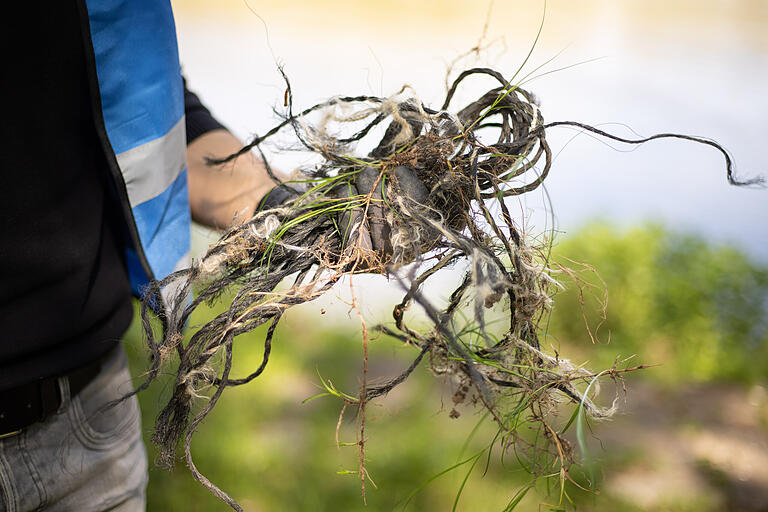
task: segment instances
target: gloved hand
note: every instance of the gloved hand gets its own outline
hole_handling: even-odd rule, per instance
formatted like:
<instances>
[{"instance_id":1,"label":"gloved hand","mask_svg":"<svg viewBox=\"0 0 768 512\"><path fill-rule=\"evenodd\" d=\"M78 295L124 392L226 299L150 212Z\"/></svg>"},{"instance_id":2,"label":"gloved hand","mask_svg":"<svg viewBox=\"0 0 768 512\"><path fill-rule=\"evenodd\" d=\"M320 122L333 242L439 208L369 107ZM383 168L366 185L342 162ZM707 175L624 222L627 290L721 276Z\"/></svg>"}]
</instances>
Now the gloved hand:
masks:
<instances>
[{"instance_id":1,"label":"gloved hand","mask_svg":"<svg viewBox=\"0 0 768 512\"><path fill-rule=\"evenodd\" d=\"M284 184L280 184L271 189L261 200L258 204L255 211L257 212L278 207L286 201L297 196L301 193L294 188Z\"/></svg>"},{"instance_id":2,"label":"gloved hand","mask_svg":"<svg viewBox=\"0 0 768 512\"><path fill-rule=\"evenodd\" d=\"M355 175L354 182L340 186L335 192L337 197L370 196L370 201L366 205L345 210L338 220L345 248L358 248L375 252L381 263L386 263L391 260L394 252L392 241L392 237L395 220L395 211L426 209L428 191L412 168L405 166L399 166L388 172L371 167L364 167Z\"/></svg>"},{"instance_id":3,"label":"gloved hand","mask_svg":"<svg viewBox=\"0 0 768 512\"><path fill-rule=\"evenodd\" d=\"M370 196L370 200L359 206L350 207L337 214L336 222L342 239L342 259L354 258L365 260L371 268L391 262L395 252L392 241L398 223L408 222L408 216L416 212L424 214L427 210L428 192L413 169L407 166L400 166L384 171L370 166L361 168L355 175L353 180L338 185L329 194L336 199L350 199ZM289 185L277 185L260 202L256 211L275 208L300 194L295 188ZM398 257L399 262L412 259L419 251L409 247L405 257L402 248Z\"/></svg>"}]
</instances>

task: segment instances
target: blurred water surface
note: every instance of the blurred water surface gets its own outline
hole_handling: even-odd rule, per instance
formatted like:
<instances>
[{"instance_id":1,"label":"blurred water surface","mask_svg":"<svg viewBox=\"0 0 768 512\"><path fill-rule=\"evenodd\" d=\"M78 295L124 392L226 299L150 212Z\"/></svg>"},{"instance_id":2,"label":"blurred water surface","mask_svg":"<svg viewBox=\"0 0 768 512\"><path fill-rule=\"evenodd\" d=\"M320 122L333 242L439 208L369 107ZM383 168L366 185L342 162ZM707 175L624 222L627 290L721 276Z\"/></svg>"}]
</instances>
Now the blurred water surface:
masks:
<instances>
[{"instance_id":1,"label":"blurred water surface","mask_svg":"<svg viewBox=\"0 0 768 512\"><path fill-rule=\"evenodd\" d=\"M709 137L722 143L735 157L740 176L768 173L764 149L768 126L768 1L645 2L567 1L549 1L542 34L521 76L544 64L534 75L593 59L599 60L540 77L524 85L539 96L547 120L579 120L625 135L673 131ZM446 64L478 43L490 4L454 1L324 2L263 2L176 0L175 5L183 65L190 80L225 123L243 137L263 132L276 122L271 107L282 108L284 85L276 70L276 61L285 66L299 108L338 94L393 94L404 82L413 85L426 103L437 104L444 94ZM764 261L768 259L766 216L768 212L767 192L727 187L721 156L711 148L679 141L661 141L636 148L598 141L564 128L550 133L555 150L562 148L547 184L559 230L567 232L591 217L603 216L623 224L650 217L704 233L708 237L737 244ZM477 60L465 60L458 66L491 65L512 77L533 45L544 8L543 2L496 2L491 8L485 43L492 44ZM532 231L544 230L542 210L545 206L540 195L526 199L525 208L539 213L530 222ZM281 159L285 169L302 162L298 155ZM476 91L489 88L490 82L478 83Z\"/></svg>"}]
</instances>

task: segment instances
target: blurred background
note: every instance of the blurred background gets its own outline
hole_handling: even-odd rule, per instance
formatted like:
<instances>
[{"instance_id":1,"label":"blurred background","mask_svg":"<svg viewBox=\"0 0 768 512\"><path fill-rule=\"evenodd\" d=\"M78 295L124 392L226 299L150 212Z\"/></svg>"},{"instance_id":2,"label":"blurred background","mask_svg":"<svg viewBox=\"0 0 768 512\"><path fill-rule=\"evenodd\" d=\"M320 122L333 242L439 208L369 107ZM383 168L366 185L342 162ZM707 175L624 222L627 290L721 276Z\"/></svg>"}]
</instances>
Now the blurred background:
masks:
<instances>
[{"instance_id":1,"label":"blurred background","mask_svg":"<svg viewBox=\"0 0 768 512\"><path fill-rule=\"evenodd\" d=\"M542 482L520 503L518 510L767 511L768 499L768 190L729 187L722 156L711 147L667 139L637 147L601 140L563 127L547 132L556 158L545 187L514 204L520 225L534 238L554 237L554 260L585 262L596 269L580 277L608 289L607 319L593 344L586 330L575 282L563 282L569 289L557 295L546 339L561 356L594 369L609 367L617 357L659 366L628 376L619 414L609 422L589 425L589 456L574 474L576 482L594 481L599 492L584 492L569 484L568 499L562 498L555 482ZM475 66L492 66L537 95L546 121L577 120L623 136L676 132L708 137L724 145L735 158L737 177L768 175L765 146L768 129L768 3L763 0L646 1L552 0L544 2L478 2L426 0L422 2L175 0L174 5L184 75L217 117L245 140L272 127L283 108L285 85L276 67L282 65L292 84L296 111L335 95L391 95L407 82L429 106L442 103L449 65L457 72ZM301 403L319 392L320 374L348 393L357 393L362 363L359 321L349 313L349 282L340 284L319 301L291 310L278 330L272 358L263 376L246 388L229 390L196 436L192 449L201 471L251 511L294 510L503 510L529 478L497 453L468 475L468 464L432 479L493 439L493 426L484 423L470 436L481 417L468 405L457 419L450 418L452 386L422 368L392 394L369 408L367 468L378 487L368 486L367 507L362 504L358 476L344 473L358 468L356 447L337 448L334 438L341 403L328 398ZM181 462L174 473L150 470L149 510L228 510L193 480ZM353 282L368 323L389 322L391 307L401 299L396 284L369 275ZM371 375L383 377L397 374L416 353L383 336L371 343ZM261 361L262 332L240 338L235 350L238 374L249 372ZM287 172L307 162L305 155L284 150L289 138L265 147L275 166ZM141 396L147 435L169 385L165 380ZM147 361L137 323L126 338L135 376L140 376ZM592 328L598 324L602 292L586 293L585 315ZM355 413L348 411L339 433L342 441L356 441ZM203 251L216 233L193 227L194 249ZM464 91L456 106L493 86L479 79ZM224 306L197 313L192 327ZM449 288L437 284L427 292L439 296Z\"/></svg>"}]
</instances>

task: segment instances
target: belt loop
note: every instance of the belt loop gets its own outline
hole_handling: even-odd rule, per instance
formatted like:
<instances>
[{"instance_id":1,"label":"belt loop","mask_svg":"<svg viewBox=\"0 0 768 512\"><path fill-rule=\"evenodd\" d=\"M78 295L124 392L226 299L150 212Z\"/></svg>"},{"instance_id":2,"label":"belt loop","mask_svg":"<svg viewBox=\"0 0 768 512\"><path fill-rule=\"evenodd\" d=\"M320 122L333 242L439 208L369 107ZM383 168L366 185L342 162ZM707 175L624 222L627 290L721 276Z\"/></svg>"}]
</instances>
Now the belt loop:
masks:
<instances>
[{"instance_id":1,"label":"belt loop","mask_svg":"<svg viewBox=\"0 0 768 512\"><path fill-rule=\"evenodd\" d=\"M55 412L58 414L62 413L69 407L71 399L70 394L69 381L67 377L61 377L57 379L58 384L59 392L61 399L59 409Z\"/></svg>"},{"instance_id":2,"label":"belt loop","mask_svg":"<svg viewBox=\"0 0 768 512\"><path fill-rule=\"evenodd\" d=\"M48 416L57 411L60 405L58 384L56 378L48 378L41 381L39 386L41 404L40 411L41 416L39 421L44 421Z\"/></svg>"}]
</instances>

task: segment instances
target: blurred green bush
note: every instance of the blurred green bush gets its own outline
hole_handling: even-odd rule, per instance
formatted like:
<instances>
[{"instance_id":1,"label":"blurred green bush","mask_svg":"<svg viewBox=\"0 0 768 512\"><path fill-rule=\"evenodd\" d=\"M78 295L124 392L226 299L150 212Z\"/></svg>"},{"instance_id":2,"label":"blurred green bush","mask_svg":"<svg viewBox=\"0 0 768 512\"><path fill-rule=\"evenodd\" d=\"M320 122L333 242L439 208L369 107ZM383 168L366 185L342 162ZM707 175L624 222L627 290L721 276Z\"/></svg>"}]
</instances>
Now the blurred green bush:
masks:
<instances>
[{"instance_id":1,"label":"blurred green bush","mask_svg":"<svg viewBox=\"0 0 768 512\"><path fill-rule=\"evenodd\" d=\"M765 378L768 365L768 268L752 261L740 251L726 245L711 245L698 236L672 231L657 224L649 224L622 231L603 223L592 223L556 246L553 251L555 261L580 271L577 276L585 281L582 308L579 289L574 280L566 277L559 280L568 290L556 295L549 331L553 343L565 345L561 351L567 357L583 350L592 368L609 366L617 355L636 356L635 361L662 365L647 371L649 376L670 383L719 379L751 383ZM605 288L608 296L606 319L597 332L598 343L592 346L581 314L594 329L600 324L600 302ZM593 272L575 262L580 262L595 268Z\"/></svg>"},{"instance_id":2,"label":"blurred green bush","mask_svg":"<svg viewBox=\"0 0 768 512\"><path fill-rule=\"evenodd\" d=\"M250 511L300 511L403 510L403 500L428 479L487 446L496 431L486 422L470 435L481 417L469 406L457 420L449 418L452 392L449 382L437 379L422 367L387 397L368 406L366 467L379 489L367 484L367 507L362 504L359 476L335 473L358 470L357 447L336 448L335 434L341 403L327 397L302 404L302 400L319 393L319 374L344 391L355 395L359 386L362 352L359 332L332 328L332 323L290 314L277 332L270 362L264 374L250 385L227 391L193 440L193 453L199 469ZM584 291L584 305L580 304L578 286L564 274L558 278L568 289L557 294L548 327L548 339L562 356L597 370L611 365L617 355L636 355L636 363L663 363L661 367L630 376L627 380L650 378L667 383L712 379L727 379L747 383L763 379L768 363L768 271L735 249L711 245L696 236L675 233L655 224L622 231L596 222L555 245L553 259L576 270ZM497 455L480 461L462 492L456 510L476 511L501 510L529 479L507 456L503 463ZM150 511L201 511L229 509L198 485L181 462L173 473L151 468L148 495ZM451 511L470 464L464 465L430 483L409 502L406 511ZM370 344L371 377L395 375L410 362L416 351L383 336ZM245 374L261 362L263 329L241 337L235 345L235 375ZM155 456L149 441L154 419L173 381L169 374L140 396L150 459ZM599 322L601 290L584 284L604 286L596 274L573 262L585 262L595 268L609 290L608 318L597 332L598 343L592 344L581 315L594 328ZM134 374L139 378L147 363L139 324L135 321L126 338ZM547 486L555 490L555 482L544 482L521 503L519 510L539 510L539 503L558 500L558 496L546 498ZM354 410L348 410L339 432L341 442L355 442L358 428ZM194 326L223 306L215 306L213 311L198 311L189 323ZM597 498L588 510L610 510L615 504Z\"/></svg>"}]
</instances>

